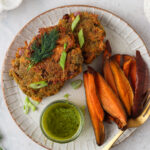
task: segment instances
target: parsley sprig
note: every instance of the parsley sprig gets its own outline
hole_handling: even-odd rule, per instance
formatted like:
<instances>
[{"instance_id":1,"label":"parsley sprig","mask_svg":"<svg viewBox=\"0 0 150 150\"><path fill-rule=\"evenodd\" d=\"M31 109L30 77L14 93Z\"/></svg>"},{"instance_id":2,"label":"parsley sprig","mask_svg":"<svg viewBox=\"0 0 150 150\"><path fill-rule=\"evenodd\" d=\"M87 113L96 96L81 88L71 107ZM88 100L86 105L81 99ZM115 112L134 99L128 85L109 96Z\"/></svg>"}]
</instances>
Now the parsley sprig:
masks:
<instances>
[{"instance_id":1,"label":"parsley sprig","mask_svg":"<svg viewBox=\"0 0 150 150\"><path fill-rule=\"evenodd\" d=\"M45 31L44 35L41 38L41 43L40 45L36 39L31 46L31 48L33 51L33 53L32 53L30 58L29 59L31 62L28 68L29 69L34 65L46 58L52 55L53 53L52 49L53 50L56 46L56 43L59 37L59 31L55 29L53 29L50 33L46 33Z\"/></svg>"}]
</instances>

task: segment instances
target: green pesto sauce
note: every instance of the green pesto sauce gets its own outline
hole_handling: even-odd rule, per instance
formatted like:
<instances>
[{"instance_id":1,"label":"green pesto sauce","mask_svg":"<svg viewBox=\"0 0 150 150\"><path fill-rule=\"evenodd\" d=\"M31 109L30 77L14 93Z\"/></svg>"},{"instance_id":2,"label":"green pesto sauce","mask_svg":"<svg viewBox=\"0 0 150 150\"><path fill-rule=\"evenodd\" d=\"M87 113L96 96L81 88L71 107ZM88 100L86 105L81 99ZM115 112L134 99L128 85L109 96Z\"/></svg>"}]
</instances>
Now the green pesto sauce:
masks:
<instances>
[{"instance_id":1,"label":"green pesto sauce","mask_svg":"<svg viewBox=\"0 0 150 150\"><path fill-rule=\"evenodd\" d=\"M42 125L43 129L48 137L49 137L56 140L63 140L71 138L77 131L79 127L80 123L80 115L79 113L73 105L66 103L54 103L56 104L51 105L47 108L43 114L42 121Z\"/></svg>"}]
</instances>

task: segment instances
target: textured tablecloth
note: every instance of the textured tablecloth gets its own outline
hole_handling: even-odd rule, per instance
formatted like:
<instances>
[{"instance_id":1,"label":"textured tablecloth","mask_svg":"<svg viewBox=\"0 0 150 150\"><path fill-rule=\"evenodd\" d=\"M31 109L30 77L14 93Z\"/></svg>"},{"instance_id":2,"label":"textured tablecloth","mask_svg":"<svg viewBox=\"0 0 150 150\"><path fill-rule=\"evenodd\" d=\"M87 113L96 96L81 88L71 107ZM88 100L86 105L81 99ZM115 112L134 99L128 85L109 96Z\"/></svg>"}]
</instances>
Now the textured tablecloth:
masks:
<instances>
[{"instance_id":1,"label":"textured tablecloth","mask_svg":"<svg viewBox=\"0 0 150 150\"><path fill-rule=\"evenodd\" d=\"M118 15L127 21L140 35L143 39L148 49L150 49L150 25L147 20L144 14L143 5L143 0L24 0L20 7L14 10L8 12L4 12L0 14L0 71L1 71L3 60L6 52L11 42L19 30L29 21L34 17L43 12L49 9L59 6L73 4L82 4L91 5L107 9ZM0 89L0 136L2 133L3 138L0 142L0 146L1 146L8 150L43 150L45 149L36 144L25 135L17 126L11 117L6 107L2 94ZM114 150L150 150L150 118L145 124L137 129L129 138L119 145L111 149Z\"/></svg>"}]
</instances>

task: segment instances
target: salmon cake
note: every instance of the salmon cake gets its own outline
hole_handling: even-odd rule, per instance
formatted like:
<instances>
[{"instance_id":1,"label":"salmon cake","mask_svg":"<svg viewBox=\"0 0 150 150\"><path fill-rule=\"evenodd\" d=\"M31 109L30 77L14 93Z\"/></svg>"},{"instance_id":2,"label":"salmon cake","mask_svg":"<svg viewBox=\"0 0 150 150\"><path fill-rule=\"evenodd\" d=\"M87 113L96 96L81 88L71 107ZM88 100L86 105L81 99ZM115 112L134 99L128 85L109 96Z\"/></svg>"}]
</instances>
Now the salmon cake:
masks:
<instances>
[{"instance_id":1,"label":"salmon cake","mask_svg":"<svg viewBox=\"0 0 150 150\"><path fill-rule=\"evenodd\" d=\"M78 75L82 71L82 67L83 61L82 52L78 44L76 44L74 36L71 32L67 31L66 28L61 25L57 25L52 27L44 28L39 29L39 34L34 37L28 45L26 41L24 47L18 49L16 53L16 58L12 60L12 68L10 71L10 76L12 76L18 84L19 86L26 95L30 97L34 100L41 101L42 98L56 94L61 88L66 80L70 79ZM61 67L63 63L64 67ZM64 47L65 44L65 49Z\"/></svg>"},{"instance_id":2,"label":"salmon cake","mask_svg":"<svg viewBox=\"0 0 150 150\"><path fill-rule=\"evenodd\" d=\"M93 13L83 12L75 12L77 13L68 14L64 15L62 19L60 19L59 24L60 25L61 25L65 28L67 28L67 31L70 32L72 31L75 37L76 41L76 43L79 43L78 36L78 34L81 28L83 30L84 38L84 44L82 48L81 47L83 58L84 56L84 62L88 64L92 62L96 57L97 56L99 55L104 51L105 47L104 39L106 35L103 27L98 19L98 15L92 14ZM73 32L71 28L73 22L78 15L81 18Z\"/></svg>"}]
</instances>

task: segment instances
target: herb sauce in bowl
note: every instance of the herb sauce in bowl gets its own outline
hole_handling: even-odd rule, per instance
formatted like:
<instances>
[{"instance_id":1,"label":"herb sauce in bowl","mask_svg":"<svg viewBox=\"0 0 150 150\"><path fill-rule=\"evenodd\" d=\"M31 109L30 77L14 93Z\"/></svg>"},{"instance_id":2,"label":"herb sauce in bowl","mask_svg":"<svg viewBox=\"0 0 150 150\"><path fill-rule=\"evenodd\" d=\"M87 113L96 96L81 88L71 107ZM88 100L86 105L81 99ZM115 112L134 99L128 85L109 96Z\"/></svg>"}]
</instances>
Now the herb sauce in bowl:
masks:
<instances>
[{"instance_id":1,"label":"herb sauce in bowl","mask_svg":"<svg viewBox=\"0 0 150 150\"><path fill-rule=\"evenodd\" d=\"M52 103L45 108L42 114L40 124L41 122L41 129L45 136L53 141L60 143L64 143L69 142L77 138L79 135L82 129L84 121L84 119L83 115L81 111L78 107L71 103L67 101L63 100L59 100Z\"/></svg>"}]
</instances>

